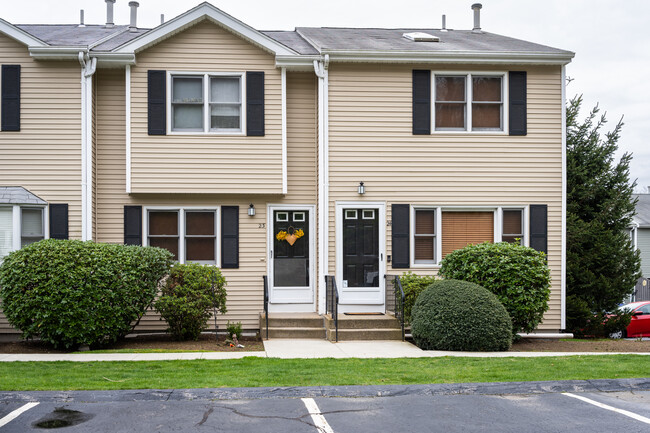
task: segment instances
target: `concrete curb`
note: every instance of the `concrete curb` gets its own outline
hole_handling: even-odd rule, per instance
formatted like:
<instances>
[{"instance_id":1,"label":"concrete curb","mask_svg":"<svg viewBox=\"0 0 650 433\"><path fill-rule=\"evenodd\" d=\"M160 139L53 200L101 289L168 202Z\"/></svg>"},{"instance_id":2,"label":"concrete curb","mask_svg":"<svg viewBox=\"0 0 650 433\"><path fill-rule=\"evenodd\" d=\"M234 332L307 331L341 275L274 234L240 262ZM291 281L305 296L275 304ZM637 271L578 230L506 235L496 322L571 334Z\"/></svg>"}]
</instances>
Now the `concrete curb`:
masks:
<instances>
[{"instance_id":1,"label":"concrete curb","mask_svg":"<svg viewBox=\"0 0 650 433\"><path fill-rule=\"evenodd\" d=\"M62 391L0 392L0 401L17 403L34 401L64 403L91 402L174 401L251 400L277 398L370 398L403 396L466 395L509 395L563 393L650 391L650 378L638 379L613 379L522 382L469 383L449 384L401 385L361 386L288 387L233 388L211 389L145 390L101 391Z\"/></svg>"}]
</instances>

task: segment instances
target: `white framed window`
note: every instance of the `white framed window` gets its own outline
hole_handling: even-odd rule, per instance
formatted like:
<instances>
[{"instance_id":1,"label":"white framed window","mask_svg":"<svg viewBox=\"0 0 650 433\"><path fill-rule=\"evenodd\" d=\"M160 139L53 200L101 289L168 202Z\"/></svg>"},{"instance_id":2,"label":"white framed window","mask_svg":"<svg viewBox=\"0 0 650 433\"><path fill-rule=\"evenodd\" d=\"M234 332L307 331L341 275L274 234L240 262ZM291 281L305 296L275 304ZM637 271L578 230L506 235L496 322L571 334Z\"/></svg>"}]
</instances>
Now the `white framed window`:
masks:
<instances>
[{"instance_id":1,"label":"white framed window","mask_svg":"<svg viewBox=\"0 0 650 433\"><path fill-rule=\"evenodd\" d=\"M0 261L11 252L49 237L48 228L46 222L48 218L47 211L47 207L43 206L17 205L0 205Z\"/></svg>"},{"instance_id":2,"label":"white framed window","mask_svg":"<svg viewBox=\"0 0 650 433\"><path fill-rule=\"evenodd\" d=\"M181 263L186 263L190 262L216 265L218 261L218 224L219 214L217 208L161 208L151 207L146 209L146 235L147 245L159 247L166 249L174 254L174 259Z\"/></svg>"},{"instance_id":3,"label":"white framed window","mask_svg":"<svg viewBox=\"0 0 650 433\"><path fill-rule=\"evenodd\" d=\"M183 134L242 134L245 121L245 74L240 72L228 73L215 72L205 73L183 72L168 72L168 122L170 134L178 133Z\"/></svg>"},{"instance_id":4,"label":"white framed window","mask_svg":"<svg viewBox=\"0 0 650 433\"><path fill-rule=\"evenodd\" d=\"M288 222L289 218L289 213L287 212L277 212L276 215L276 222Z\"/></svg>"},{"instance_id":5,"label":"white framed window","mask_svg":"<svg viewBox=\"0 0 650 433\"><path fill-rule=\"evenodd\" d=\"M375 210L373 209L363 209L362 212L362 219L375 219Z\"/></svg>"},{"instance_id":6,"label":"white framed window","mask_svg":"<svg viewBox=\"0 0 650 433\"><path fill-rule=\"evenodd\" d=\"M432 117L433 130L437 132L497 132L502 133L506 131L507 105L503 102L506 100L507 76L506 72L483 72L471 73L449 72L433 72L432 77L432 98L433 102Z\"/></svg>"},{"instance_id":7,"label":"white framed window","mask_svg":"<svg viewBox=\"0 0 650 433\"><path fill-rule=\"evenodd\" d=\"M345 219L348 220L354 220L358 219L357 210L353 210L347 209L345 211Z\"/></svg>"},{"instance_id":8,"label":"white framed window","mask_svg":"<svg viewBox=\"0 0 650 433\"><path fill-rule=\"evenodd\" d=\"M293 215L293 221L296 222L304 222L305 220L305 212L294 212Z\"/></svg>"},{"instance_id":9,"label":"white framed window","mask_svg":"<svg viewBox=\"0 0 650 433\"><path fill-rule=\"evenodd\" d=\"M484 242L517 242L523 245L528 245L526 215L526 206L503 207L497 206L462 206L458 207L427 205L412 205L411 209L410 222L410 245L411 267L436 267L446 254L470 244L476 244Z\"/></svg>"}]
</instances>

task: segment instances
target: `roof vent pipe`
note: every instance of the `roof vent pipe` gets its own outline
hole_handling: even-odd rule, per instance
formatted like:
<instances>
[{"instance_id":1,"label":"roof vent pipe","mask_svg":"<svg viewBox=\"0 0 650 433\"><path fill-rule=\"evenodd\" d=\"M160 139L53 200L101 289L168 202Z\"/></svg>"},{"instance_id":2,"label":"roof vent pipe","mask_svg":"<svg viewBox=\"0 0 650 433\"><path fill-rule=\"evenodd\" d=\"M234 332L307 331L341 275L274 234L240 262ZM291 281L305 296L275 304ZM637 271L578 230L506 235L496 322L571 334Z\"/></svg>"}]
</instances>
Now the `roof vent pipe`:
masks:
<instances>
[{"instance_id":1,"label":"roof vent pipe","mask_svg":"<svg viewBox=\"0 0 650 433\"><path fill-rule=\"evenodd\" d=\"M446 16L444 13L442 16L442 27L441 31L445 32L447 31L446 24Z\"/></svg>"},{"instance_id":2,"label":"roof vent pipe","mask_svg":"<svg viewBox=\"0 0 650 433\"><path fill-rule=\"evenodd\" d=\"M107 7L107 11L106 28L110 28L114 27L114 4L116 0L105 0Z\"/></svg>"},{"instance_id":3,"label":"roof vent pipe","mask_svg":"<svg viewBox=\"0 0 650 433\"><path fill-rule=\"evenodd\" d=\"M480 25L480 11L483 5L479 3L475 3L471 7L474 12L474 26L472 30L473 33L482 33Z\"/></svg>"},{"instance_id":4,"label":"roof vent pipe","mask_svg":"<svg viewBox=\"0 0 650 433\"><path fill-rule=\"evenodd\" d=\"M137 31L137 8L139 7L139 3L135 1L128 2L131 9L129 31L133 32Z\"/></svg>"},{"instance_id":5,"label":"roof vent pipe","mask_svg":"<svg viewBox=\"0 0 650 433\"><path fill-rule=\"evenodd\" d=\"M78 27L85 27L84 20L84 11L82 8L80 11L80 23Z\"/></svg>"},{"instance_id":6,"label":"roof vent pipe","mask_svg":"<svg viewBox=\"0 0 650 433\"><path fill-rule=\"evenodd\" d=\"M165 20L165 18L164 14L161 14L160 17L161 24L164 24Z\"/></svg>"}]
</instances>

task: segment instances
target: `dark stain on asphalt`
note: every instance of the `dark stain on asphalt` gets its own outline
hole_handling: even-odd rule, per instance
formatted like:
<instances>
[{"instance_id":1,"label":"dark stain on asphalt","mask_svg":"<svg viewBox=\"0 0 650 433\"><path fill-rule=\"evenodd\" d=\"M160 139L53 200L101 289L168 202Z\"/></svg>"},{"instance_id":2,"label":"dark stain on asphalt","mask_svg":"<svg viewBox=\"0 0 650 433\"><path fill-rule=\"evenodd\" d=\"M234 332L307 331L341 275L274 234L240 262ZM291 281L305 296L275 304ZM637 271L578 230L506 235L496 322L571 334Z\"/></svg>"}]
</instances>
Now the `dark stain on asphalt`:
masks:
<instances>
[{"instance_id":1,"label":"dark stain on asphalt","mask_svg":"<svg viewBox=\"0 0 650 433\"><path fill-rule=\"evenodd\" d=\"M78 411L67 409L63 407L58 407L51 413L46 415L34 423L32 427L43 429L52 429L68 427L77 425L90 420L94 417L94 414L88 414Z\"/></svg>"}]
</instances>

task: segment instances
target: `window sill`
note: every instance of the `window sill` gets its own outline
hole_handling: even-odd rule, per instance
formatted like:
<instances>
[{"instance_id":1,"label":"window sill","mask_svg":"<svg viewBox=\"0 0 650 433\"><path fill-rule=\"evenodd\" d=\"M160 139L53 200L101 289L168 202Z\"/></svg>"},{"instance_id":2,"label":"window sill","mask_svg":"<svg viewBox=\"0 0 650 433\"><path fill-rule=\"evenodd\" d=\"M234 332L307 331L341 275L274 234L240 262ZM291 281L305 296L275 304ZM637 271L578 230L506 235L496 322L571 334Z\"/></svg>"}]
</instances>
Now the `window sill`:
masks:
<instances>
[{"instance_id":1,"label":"window sill","mask_svg":"<svg viewBox=\"0 0 650 433\"><path fill-rule=\"evenodd\" d=\"M175 136L247 136L243 131L213 131L209 132L191 131L168 131L166 135Z\"/></svg>"}]
</instances>

